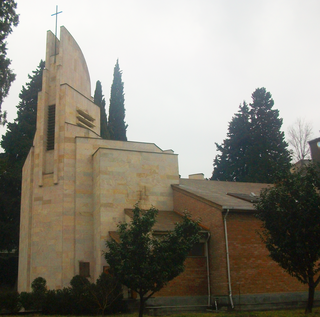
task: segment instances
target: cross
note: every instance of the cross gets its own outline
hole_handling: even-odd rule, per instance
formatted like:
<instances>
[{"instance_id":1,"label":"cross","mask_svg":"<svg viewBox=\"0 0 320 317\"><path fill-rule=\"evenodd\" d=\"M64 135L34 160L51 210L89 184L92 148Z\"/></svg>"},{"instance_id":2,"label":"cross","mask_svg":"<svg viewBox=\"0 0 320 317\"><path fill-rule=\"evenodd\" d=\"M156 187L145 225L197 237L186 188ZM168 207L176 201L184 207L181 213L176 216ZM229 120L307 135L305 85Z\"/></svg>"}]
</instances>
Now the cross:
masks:
<instances>
[{"instance_id":1,"label":"cross","mask_svg":"<svg viewBox=\"0 0 320 317\"><path fill-rule=\"evenodd\" d=\"M58 4L56 7L56 13L55 13L50 16L54 16L55 14L56 18L55 33L55 62L56 60L56 46L57 30L57 20L58 14L62 13L62 11L58 12Z\"/></svg>"}]
</instances>

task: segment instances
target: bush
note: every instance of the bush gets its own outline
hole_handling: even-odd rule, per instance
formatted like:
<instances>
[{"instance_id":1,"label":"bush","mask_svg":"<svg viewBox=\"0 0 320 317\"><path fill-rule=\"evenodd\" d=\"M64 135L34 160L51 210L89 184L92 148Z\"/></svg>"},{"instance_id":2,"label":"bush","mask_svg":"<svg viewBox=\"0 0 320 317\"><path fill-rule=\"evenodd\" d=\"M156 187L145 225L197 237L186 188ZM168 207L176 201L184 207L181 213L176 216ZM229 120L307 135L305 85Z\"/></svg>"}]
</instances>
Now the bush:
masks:
<instances>
[{"instance_id":1,"label":"bush","mask_svg":"<svg viewBox=\"0 0 320 317\"><path fill-rule=\"evenodd\" d=\"M43 294L47 291L46 284L46 280L40 276L33 281L31 285L32 291L34 293L39 293Z\"/></svg>"},{"instance_id":2,"label":"bush","mask_svg":"<svg viewBox=\"0 0 320 317\"><path fill-rule=\"evenodd\" d=\"M25 310L35 309L39 310L41 309L43 314L53 315L94 315L98 313L104 314L107 313L116 313L124 310L124 303L122 299L122 286L110 275L102 273L96 282L91 284L87 279L79 275L74 276L70 282L71 287L61 289L61 290L46 290L46 280L40 277L36 278L32 283L32 293L21 292L20 296L20 301Z\"/></svg>"},{"instance_id":3,"label":"bush","mask_svg":"<svg viewBox=\"0 0 320 317\"><path fill-rule=\"evenodd\" d=\"M121 285L117 282L115 278L109 275L102 273L95 283L91 283L85 278L78 275L73 278L70 283L72 287L71 292L74 297L76 306L75 304L74 314L94 314L101 313L102 315L106 313L115 313L123 310L124 306L122 293L122 289Z\"/></svg>"},{"instance_id":4,"label":"bush","mask_svg":"<svg viewBox=\"0 0 320 317\"><path fill-rule=\"evenodd\" d=\"M12 313L18 312L20 310L21 306L19 299L19 295L18 292L12 291L4 291L0 293L0 311L2 311Z\"/></svg>"},{"instance_id":5,"label":"bush","mask_svg":"<svg viewBox=\"0 0 320 317\"><path fill-rule=\"evenodd\" d=\"M22 306L25 310L30 310L34 309L34 297L32 293L22 292L21 291L19 298L20 298L20 302Z\"/></svg>"},{"instance_id":6,"label":"bush","mask_svg":"<svg viewBox=\"0 0 320 317\"><path fill-rule=\"evenodd\" d=\"M99 313L103 315L106 313L113 313L120 312L124 307L122 289L121 285L112 275L108 274L102 273L98 279L97 278L96 284L91 284L91 292L93 296L96 307Z\"/></svg>"},{"instance_id":7,"label":"bush","mask_svg":"<svg viewBox=\"0 0 320 317\"><path fill-rule=\"evenodd\" d=\"M79 275L77 275L72 278L70 282L71 288L71 293L74 301L73 304L73 313L77 315L81 315L94 314L95 310L95 304L93 300L93 298L90 292L90 282L86 278Z\"/></svg>"},{"instance_id":8,"label":"bush","mask_svg":"<svg viewBox=\"0 0 320 317\"><path fill-rule=\"evenodd\" d=\"M39 277L32 282L31 286L32 290L33 304L34 307L33 308L37 310L42 310L42 307L45 300L47 290L46 285L46 281L44 278L40 277Z\"/></svg>"},{"instance_id":9,"label":"bush","mask_svg":"<svg viewBox=\"0 0 320 317\"><path fill-rule=\"evenodd\" d=\"M44 303L43 304L42 312L45 314L64 315L69 315L73 314L74 308L74 298L71 293L71 289L69 288L64 288L60 290L51 290L47 291Z\"/></svg>"}]
</instances>

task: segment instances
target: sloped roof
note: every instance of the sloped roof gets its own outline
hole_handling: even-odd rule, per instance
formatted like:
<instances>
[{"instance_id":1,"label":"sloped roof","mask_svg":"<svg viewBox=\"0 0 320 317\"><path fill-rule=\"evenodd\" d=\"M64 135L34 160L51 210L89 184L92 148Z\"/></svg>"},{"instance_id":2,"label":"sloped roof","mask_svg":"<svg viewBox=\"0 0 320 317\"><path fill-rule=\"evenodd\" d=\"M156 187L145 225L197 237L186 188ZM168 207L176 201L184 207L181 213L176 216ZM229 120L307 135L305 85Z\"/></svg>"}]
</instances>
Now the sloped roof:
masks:
<instances>
[{"instance_id":1,"label":"sloped roof","mask_svg":"<svg viewBox=\"0 0 320 317\"><path fill-rule=\"evenodd\" d=\"M162 232L173 231L176 223L182 221L182 217L180 214L173 211L158 211L158 214L156 218L156 222L153 228L154 231ZM125 209L125 213L131 218L133 218L133 213L132 209Z\"/></svg>"},{"instance_id":2,"label":"sloped roof","mask_svg":"<svg viewBox=\"0 0 320 317\"><path fill-rule=\"evenodd\" d=\"M182 220L182 216L180 213L173 211L158 211L158 215L157 215L155 224L154 225L153 230L155 234L165 234L169 231L173 231L177 222L181 222ZM118 232L116 231L109 231L109 234L112 239L119 243L120 241L120 237ZM125 209L125 214L127 215L131 218L133 218L133 210L131 209ZM201 228L201 232L211 231L210 230L210 229L204 226L200 223L199 225Z\"/></svg>"},{"instance_id":3,"label":"sloped roof","mask_svg":"<svg viewBox=\"0 0 320 317\"><path fill-rule=\"evenodd\" d=\"M185 191L200 199L204 200L222 209L226 209L245 210L249 211L254 210L253 203L249 201L251 196L254 202L260 194L261 189L271 186L270 184L260 183L231 182L188 179L180 179L180 183L176 185L172 185L173 189Z\"/></svg>"}]
</instances>

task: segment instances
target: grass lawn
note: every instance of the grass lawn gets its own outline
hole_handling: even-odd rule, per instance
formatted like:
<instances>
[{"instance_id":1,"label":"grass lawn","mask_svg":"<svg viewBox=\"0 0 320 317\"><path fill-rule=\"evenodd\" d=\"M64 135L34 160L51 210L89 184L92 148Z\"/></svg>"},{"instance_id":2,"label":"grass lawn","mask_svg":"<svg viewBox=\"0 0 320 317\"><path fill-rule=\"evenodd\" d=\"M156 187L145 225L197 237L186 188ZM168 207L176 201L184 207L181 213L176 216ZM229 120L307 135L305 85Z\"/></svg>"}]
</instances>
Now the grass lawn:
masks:
<instances>
[{"instance_id":1,"label":"grass lawn","mask_svg":"<svg viewBox=\"0 0 320 317\"><path fill-rule=\"evenodd\" d=\"M304 309L294 310L287 310L265 311L258 311L242 312L238 311L228 312L220 312L216 313L211 312L205 313L186 313L167 315L161 317L207 317L211 316L224 317L291 317L306 316L311 317L315 316L320 317L320 308L314 308L312 314L305 315ZM114 315L120 317L137 317L138 313L134 314L120 315ZM147 317L149 315L143 315Z\"/></svg>"},{"instance_id":2,"label":"grass lawn","mask_svg":"<svg viewBox=\"0 0 320 317\"><path fill-rule=\"evenodd\" d=\"M312 316L320 317L320 308L314 308L312 314L305 315L304 310L298 309L300 310L287 310L265 311L259 311L241 312L237 311L229 312L220 312L216 313L211 312L205 313L186 313L167 315L161 317L207 317L211 316L224 317L294 317L303 316L314 317ZM110 315L106 315L106 317L110 316L111 317L115 316L118 317L137 317L138 313L133 314L126 314ZM31 316L46 317L51 317L53 316L37 315L33 315ZM11 316L12 317L19 317L17 316ZM149 315L143 315L146 317Z\"/></svg>"}]
</instances>

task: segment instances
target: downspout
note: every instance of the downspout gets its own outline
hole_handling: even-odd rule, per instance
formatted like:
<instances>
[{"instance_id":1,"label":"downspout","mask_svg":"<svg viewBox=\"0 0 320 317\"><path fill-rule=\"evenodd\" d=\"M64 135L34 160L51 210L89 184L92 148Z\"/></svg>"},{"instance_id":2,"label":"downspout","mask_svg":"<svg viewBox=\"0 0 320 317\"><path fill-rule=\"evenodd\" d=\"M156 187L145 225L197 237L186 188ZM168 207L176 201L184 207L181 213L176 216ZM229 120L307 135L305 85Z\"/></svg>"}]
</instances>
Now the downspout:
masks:
<instances>
[{"instance_id":1,"label":"downspout","mask_svg":"<svg viewBox=\"0 0 320 317\"><path fill-rule=\"evenodd\" d=\"M232 310L234 307L234 305L232 297L231 279L230 268L229 251L228 242L227 225L227 218L229 211L229 209L227 209L227 212L225 216L224 217L224 223L225 237L226 251L227 265L227 269L228 283L229 297Z\"/></svg>"},{"instance_id":2,"label":"downspout","mask_svg":"<svg viewBox=\"0 0 320 317\"><path fill-rule=\"evenodd\" d=\"M208 243L210 236L210 232L208 232L208 236L206 242L206 257L207 271L207 275L208 291L208 308L211 304L211 294L210 279L210 275L209 258L209 252Z\"/></svg>"}]
</instances>

